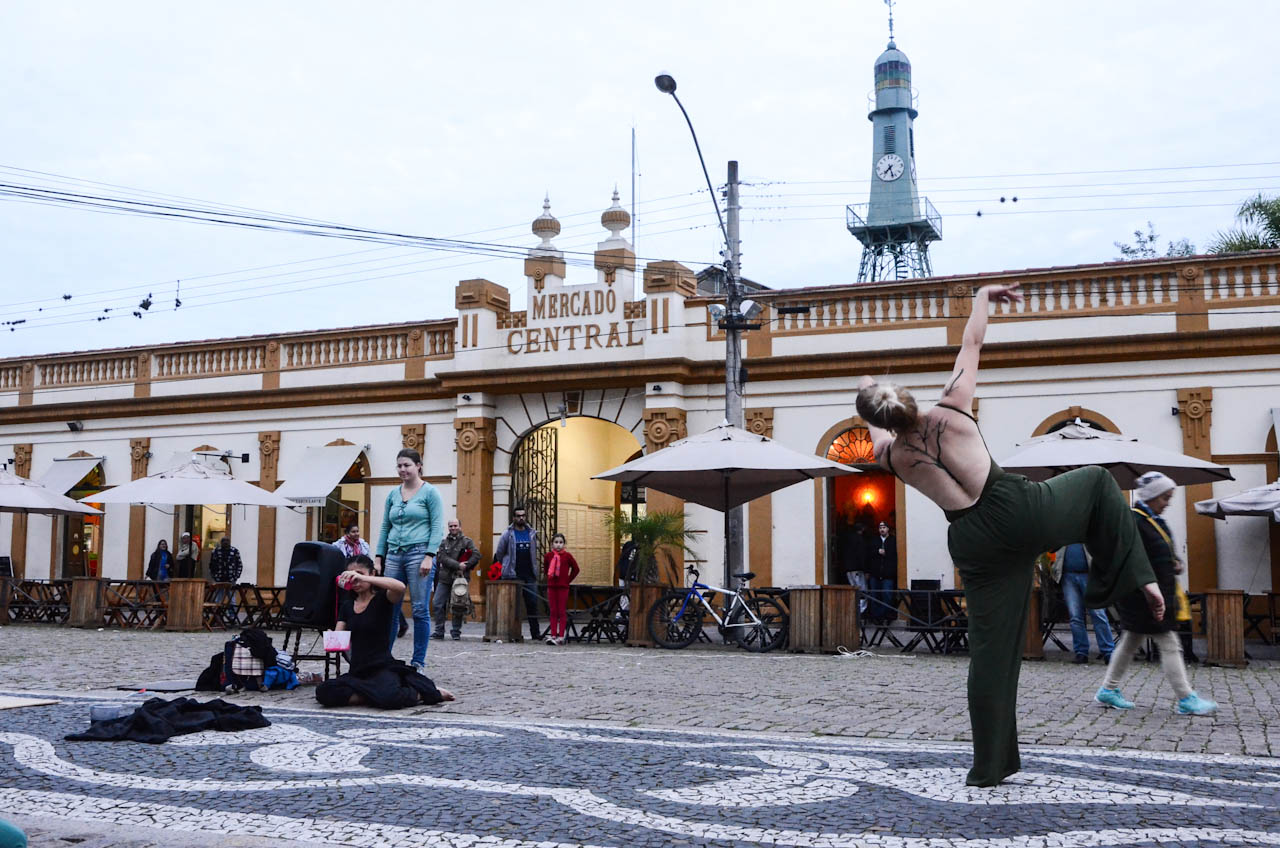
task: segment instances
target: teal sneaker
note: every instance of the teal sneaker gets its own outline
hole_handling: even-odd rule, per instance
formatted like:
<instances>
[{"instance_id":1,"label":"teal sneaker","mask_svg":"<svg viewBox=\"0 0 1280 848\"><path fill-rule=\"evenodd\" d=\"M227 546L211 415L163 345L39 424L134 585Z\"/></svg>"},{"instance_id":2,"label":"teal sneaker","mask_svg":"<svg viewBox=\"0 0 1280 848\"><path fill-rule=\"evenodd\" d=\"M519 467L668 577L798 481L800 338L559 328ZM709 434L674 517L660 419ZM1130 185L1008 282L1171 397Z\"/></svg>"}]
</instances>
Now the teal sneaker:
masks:
<instances>
[{"instance_id":1,"label":"teal sneaker","mask_svg":"<svg viewBox=\"0 0 1280 848\"><path fill-rule=\"evenodd\" d=\"M1095 697L1096 701L1105 706L1121 710L1128 710L1134 708L1134 703L1124 698L1119 689L1111 689L1103 687L1099 689Z\"/></svg>"},{"instance_id":2,"label":"teal sneaker","mask_svg":"<svg viewBox=\"0 0 1280 848\"><path fill-rule=\"evenodd\" d=\"M1177 712L1186 715L1209 715L1216 712L1218 705L1214 701L1202 698L1194 691L1177 702Z\"/></svg>"}]
</instances>

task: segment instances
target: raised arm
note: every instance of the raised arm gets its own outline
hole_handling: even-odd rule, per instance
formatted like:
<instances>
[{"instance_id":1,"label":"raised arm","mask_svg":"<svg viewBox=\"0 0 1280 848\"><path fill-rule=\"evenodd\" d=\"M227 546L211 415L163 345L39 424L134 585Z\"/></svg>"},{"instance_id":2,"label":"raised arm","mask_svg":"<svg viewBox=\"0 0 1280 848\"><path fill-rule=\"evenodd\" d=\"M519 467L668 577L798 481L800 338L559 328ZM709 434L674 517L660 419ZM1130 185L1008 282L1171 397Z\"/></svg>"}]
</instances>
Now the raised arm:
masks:
<instances>
[{"instance_id":1,"label":"raised arm","mask_svg":"<svg viewBox=\"0 0 1280 848\"><path fill-rule=\"evenodd\" d=\"M362 583L374 589L384 589L388 600L394 605L400 603L405 593L405 584L393 578L374 575L369 575L353 570L346 573L351 575L346 588L359 592Z\"/></svg>"},{"instance_id":2,"label":"raised arm","mask_svg":"<svg viewBox=\"0 0 1280 848\"><path fill-rule=\"evenodd\" d=\"M983 344L988 323L988 303L993 302L1020 302L1022 298L1019 282L1008 285L991 285L980 288L975 294L970 315L965 327L960 350L957 356L953 370L942 393L941 399L962 409L969 409L976 389L976 379L980 351Z\"/></svg>"}]
</instances>

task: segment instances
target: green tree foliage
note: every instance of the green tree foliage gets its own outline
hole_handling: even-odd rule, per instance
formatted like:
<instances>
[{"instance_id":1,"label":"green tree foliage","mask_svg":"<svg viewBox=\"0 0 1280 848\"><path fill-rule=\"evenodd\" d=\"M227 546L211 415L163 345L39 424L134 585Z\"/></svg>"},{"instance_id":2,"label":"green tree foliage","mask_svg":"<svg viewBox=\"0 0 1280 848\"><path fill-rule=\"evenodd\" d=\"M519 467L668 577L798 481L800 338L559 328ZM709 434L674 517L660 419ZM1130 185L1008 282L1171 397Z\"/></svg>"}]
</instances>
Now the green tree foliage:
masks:
<instances>
[{"instance_id":1,"label":"green tree foliage","mask_svg":"<svg viewBox=\"0 0 1280 848\"><path fill-rule=\"evenodd\" d=\"M1121 255L1115 258L1119 260L1155 259L1161 256L1169 257L1190 256L1195 255L1195 246L1186 238L1168 242L1166 250L1162 255L1158 247L1159 237L1155 232L1152 222L1148 220L1146 233L1139 229L1134 231L1134 240L1132 244L1113 242Z\"/></svg>"},{"instance_id":2,"label":"green tree foliage","mask_svg":"<svg viewBox=\"0 0 1280 848\"><path fill-rule=\"evenodd\" d=\"M1220 254L1246 252L1252 250L1280 248L1280 196L1268 197L1259 193L1242 204L1237 211L1236 219L1241 226L1217 233L1209 246L1209 253Z\"/></svg>"},{"instance_id":3,"label":"green tree foliage","mask_svg":"<svg viewBox=\"0 0 1280 848\"><path fill-rule=\"evenodd\" d=\"M691 555L695 553L690 545L698 531L686 528L684 512L675 511L655 511L633 518L617 510L613 515L606 517L606 525L617 542L628 536L636 544L635 567L630 575L623 575L628 582L652 583L658 582L659 574L657 559L659 553L663 554L671 571L678 577L679 571L668 549L677 549Z\"/></svg>"}]
</instances>

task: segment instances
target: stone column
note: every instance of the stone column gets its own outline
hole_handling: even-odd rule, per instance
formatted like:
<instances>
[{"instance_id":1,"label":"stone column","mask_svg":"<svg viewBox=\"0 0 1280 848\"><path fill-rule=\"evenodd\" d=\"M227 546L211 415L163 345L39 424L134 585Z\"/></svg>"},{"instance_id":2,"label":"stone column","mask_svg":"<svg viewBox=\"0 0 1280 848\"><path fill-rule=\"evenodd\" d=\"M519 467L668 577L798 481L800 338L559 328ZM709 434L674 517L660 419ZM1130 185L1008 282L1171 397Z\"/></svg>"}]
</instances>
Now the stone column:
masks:
<instances>
[{"instance_id":1,"label":"stone column","mask_svg":"<svg viewBox=\"0 0 1280 848\"><path fill-rule=\"evenodd\" d=\"M24 579L25 573L28 520L27 515L15 513L12 520L11 559L15 579ZM14 444L14 473L21 477L29 478L33 446L29 444Z\"/></svg>"},{"instance_id":2,"label":"stone column","mask_svg":"<svg viewBox=\"0 0 1280 848\"><path fill-rule=\"evenodd\" d=\"M1213 497L1212 483L1184 487L1184 501L1186 520L1188 583L1190 592L1200 592L1218 588L1216 540L1212 521L1198 515L1194 509L1194 502ZM1178 407L1183 430L1182 453L1207 461L1212 459L1211 440L1212 387L1178 389Z\"/></svg>"},{"instance_id":3,"label":"stone column","mask_svg":"<svg viewBox=\"0 0 1280 848\"><path fill-rule=\"evenodd\" d=\"M129 506L129 522L127 556L127 578L131 580L143 579L146 559L145 536L146 505L135 505ZM136 480L146 477L148 470L150 454L150 437L130 439L131 473L131 480Z\"/></svg>"},{"instance_id":4,"label":"stone column","mask_svg":"<svg viewBox=\"0 0 1280 848\"><path fill-rule=\"evenodd\" d=\"M658 407L644 410L645 453L649 454L687 436L686 410L672 407ZM685 503L682 499L648 488L646 492L646 512L665 511L684 512ZM684 551L670 551L676 563L676 571L673 575L668 567L660 566L659 572L663 577L663 581L673 585L683 585Z\"/></svg>"},{"instance_id":5,"label":"stone column","mask_svg":"<svg viewBox=\"0 0 1280 848\"><path fill-rule=\"evenodd\" d=\"M494 502L493 491L494 455L497 445L496 419L487 417L455 418L456 476L457 517L465 533L481 547L481 559L472 575L472 597L475 602L477 618L485 618L485 592L481 589L486 581L486 566L492 555Z\"/></svg>"},{"instance_id":6,"label":"stone column","mask_svg":"<svg viewBox=\"0 0 1280 848\"><path fill-rule=\"evenodd\" d=\"M259 507L257 566L256 583L260 586L272 586L276 585L275 574L275 562L277 507ZM280 436L280 431L259 432L260 456L260 469L258 485L269 491L274 491L278 484L278 463Z\"/></svg>"},{"instance_id":7,"label":"stone column","mask_svg":"<svg viewBox=\"0 0 1280 848\"><path fill-rule=\"evenodd\" d=\"M753 585L759 587L775 585L772 570L772 495L766 495L750 502L747 506L748 519L747 536L747 556L744 562L746 570L756 573ZM774 408L752 408L745 411L746 429L751 433L769 438L773 437Z\"/></svg>"}]
</instances>

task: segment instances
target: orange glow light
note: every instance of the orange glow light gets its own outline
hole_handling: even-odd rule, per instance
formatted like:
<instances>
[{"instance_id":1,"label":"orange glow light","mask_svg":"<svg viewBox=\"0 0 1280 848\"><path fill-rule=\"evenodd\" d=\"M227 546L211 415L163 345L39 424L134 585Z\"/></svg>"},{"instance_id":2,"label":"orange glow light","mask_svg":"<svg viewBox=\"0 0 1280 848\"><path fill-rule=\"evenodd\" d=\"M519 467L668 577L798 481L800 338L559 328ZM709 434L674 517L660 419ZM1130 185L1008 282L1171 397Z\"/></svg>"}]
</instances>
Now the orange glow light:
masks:
<instances>
[{"instance_id":1,"label":"orange glow light","mask_svg":"<svg viewBox=\"0 0 1280 848\"><path fill-rule=\"evenodd\" d=\"M863 493L862 499L865 504L872 504L875 500L873 491L869 489L865 489Z\"/></svg>"}]
</instances>

